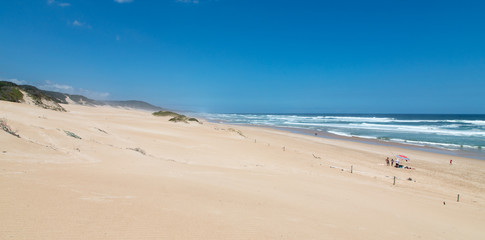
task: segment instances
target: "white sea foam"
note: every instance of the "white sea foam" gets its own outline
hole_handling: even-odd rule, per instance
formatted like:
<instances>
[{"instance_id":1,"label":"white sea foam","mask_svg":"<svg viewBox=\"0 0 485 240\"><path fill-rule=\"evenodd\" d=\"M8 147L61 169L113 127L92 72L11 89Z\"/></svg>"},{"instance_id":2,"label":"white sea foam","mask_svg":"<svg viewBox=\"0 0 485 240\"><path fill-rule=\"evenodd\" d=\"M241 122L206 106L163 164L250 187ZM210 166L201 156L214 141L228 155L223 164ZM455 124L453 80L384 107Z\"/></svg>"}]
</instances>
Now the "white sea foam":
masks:
<instances>
[{"instance_id":1,"label":"white sea foam","mask_svg":"<svg viewBox=\"0 0 485 240\"><path fill-rule=\"evenodd\" d=\"M477 146L467 145L463 145L448 143L441 143L425 141L419 141L407 140L403 139L391 138L392 139L385 140L379 139L382 141L392 142L405 144L424 147L427 146L436 147L451 150L456 150L465 148L470 149L476 149L479 147ZM348 137L356 137L366 139L378 139L377 137L369 136L359 136L346 133L337 131L327 131L330 133L341 136Z\"/></svg>"},{"instance_id":2,"label":"white sea foam","mask_svg":"<svg viewBox=\"0 0 485 240\"><path fill-rule=\"evenodd\" d=\"M342 132L336 131L331 131L333 130L327 132L330 133L341 136L348 137L356 137L366 139L378 139L374 136L358 135L354 135Z\"/></svg>"},{"instance_id":3,"label":"white sea foam","mask_svg":"<svg viewBox=\"0 0 485 240\"><path fill-rule=\"evenodd\" d=\"M355 129L372 130L390 132L416 133L425 133L442 135L457 136L470 136L485 137L485 131L479 129L459 130L444 129L444 128L437 126L431 126L427 125L421 126L399 125L384 125L364 123L358 123L353 124L349 124L343 125L344 124L326 125L339 128L350 129Z\"/></svg>"},{"instance_id":4,"label":"white sea foam","mask_svg":"<svg viewBox=\"0 0 485 240\"><path fill-rule=\"evenodd\" d=\"M421 146L432 146L450 149L476 149L480 146L485 146L485 120L479 119L433 119L433 115L422 115L428 119L405 119L399 115L390 117L388 116L343 116L333 115L329 116L319 115L284 115L268 114L264 115L254 114L213 114L209 116L205 116L207 119L220 120L235 124L250 124L274 127L285 127L323 131L342 136L376 139L380 136L384 136L391 139L390 141L416 145ZM415 118L420 116L418 115L412 117ZM463 114L460 118L464 118Z\"/></svg>"},{"instance_id":5,"label":"white sea foam","mask_svg":"<svg viewBox=\"0 0 485 240\"><path fill-rule=\"evenodd\" d=\"M428 146L439 147L445 149L460 149L464 148L471 149L476 149L479 147L477 146L467 145L463 145L448 143L441 143L425 141L415 141L411 140L395 139L390 139L390 141L395 142L414 145L419 146Z\"/></svg>"},{"instance_id":6,"label":"white sea foam","mask_svg":"<svg viewBox=\"0 0 485 240\"><path fill-rule=\"evenodd\" d=\"M319 116L306 116L284 115L238 115L224 114L217 117L230 121L245 124L253 124L271 126L286 126L304 128L304 127L315 128L320 128L324 127L333 129L337 128L346 129L356 129L392 132L417 133L423 133L456 136L470 136L485 137L485 130L481 129L474 129L460 130L461 125L455 123L465 123L478 125L485 124L485 121L475 120L421 120L411 121L414 123L420 122L424 123L441 122L454 123L456 124L438 125L418 125L396 124L390 124L388 123L408 122L412 122L407 120L397 120L390 118L349 117ZM320 121L324 119L328 120L331 119L335 122ZM347 124L342 122L347 120Z\"/></svg>"},{"instance_id":7,"label":"white sea foam","mask_svg":"<svg viewBox=\"0 0 485 240\"><path fill-rule=\"evenodd\" d=\"M335 117L327 116L329 117L324 117L324 119L333 121L342 122L379 122L383 123L395 121L391 118L387 118L369 117Z\"/></svg>"},{"instance_id":8,"label":"white sea foam","mask_svg":"<svg viewBox=\"0 0 485 240\"><path fill-rule=\"evenodd\" d=\"M479 129L459 130L449 129L444 126L438 126L424 125L420 126L400 125L389 125L362 123L340 124L318 123L312 123L290 122L283 123L294 127L298 126L317 127L339 128L344 129L354 129L371 130L389 132L416 133L423 133L443 135L454 136L468 136L485 137L485 131Z\"/></svg>"},{"instance_id":9,"label":"white sea foam","mask_svg":"<svg viewBox=\"0 0 485 240\"><path fill-rule=\"evenodd\" d=\"M329 132L329 133L341 136L348 137L352 137L354 136L350 134L337 131L331 131L333 130L327 132Z\"/></svg>"},{"instance_id":10,"label":"white sea foam","mask_svg":"<svg viewBox=\"0 0 485 240\"><path fill-rule=\"evenodd\" d=\"M462 122L471 124L485 126L485 121L479 120L466 120L462 121Z\"/></svg>"}]
</instances>

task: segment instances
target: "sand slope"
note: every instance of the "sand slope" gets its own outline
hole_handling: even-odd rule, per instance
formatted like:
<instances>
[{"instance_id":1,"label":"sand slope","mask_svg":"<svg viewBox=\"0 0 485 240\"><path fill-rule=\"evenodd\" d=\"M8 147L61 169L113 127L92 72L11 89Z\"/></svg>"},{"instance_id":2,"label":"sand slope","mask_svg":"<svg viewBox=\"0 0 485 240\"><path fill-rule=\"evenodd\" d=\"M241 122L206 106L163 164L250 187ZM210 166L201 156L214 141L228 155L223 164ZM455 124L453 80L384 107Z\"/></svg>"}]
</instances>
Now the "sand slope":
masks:
<instances>
[{"instance_id":1,"label":"sand slope","mask_svg":"<svg viewBox=\"0 0 485 240\"><path fill-rule=\"evenodd\" d=\"M0 118L19 134L20 139L0 130L0 239L464 239L485 239L485 165L483 161L454 157L454 165L449 165L450 156L300 135L269 129L222 125L209 123L199 124L170 123L167 118L154 117L149 112L103 107L90 107L74 105L62 105L68 112L57 112L23 104L0 102ZM384 158L392 153L404 153L413 159L410 165L417 170L397 169L385 166ZM397 176L397 184L393 185L393 176ZM457 193L461 195L460 202L456 202ZM82 139L69 136L69 131Z\"/></svg>"}]
</instances>

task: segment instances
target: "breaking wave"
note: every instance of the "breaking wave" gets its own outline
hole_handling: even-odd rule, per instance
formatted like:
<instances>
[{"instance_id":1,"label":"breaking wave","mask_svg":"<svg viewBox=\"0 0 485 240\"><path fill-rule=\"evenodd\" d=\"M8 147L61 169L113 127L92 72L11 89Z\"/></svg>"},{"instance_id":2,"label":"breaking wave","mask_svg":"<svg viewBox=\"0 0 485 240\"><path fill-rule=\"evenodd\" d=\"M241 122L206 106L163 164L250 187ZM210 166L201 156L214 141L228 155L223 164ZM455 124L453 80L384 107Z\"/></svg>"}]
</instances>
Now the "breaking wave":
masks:
<instances>
[{"instance_id":1,"label":"breaking wave","mask_svg":"<svg viewBox=\"0 0 485 240\"><path fill-rule=\"evenodd\" d=\"M212 121L220 121L233 124L256 125L274 127L283 127L316 131L322 131L341 136L367 138L375 139L421 146L431 146L448 149L480 149L485 146L485 115L424 115L412 114L406 115L402 114L374 115L351 114L339 115L333 114L329 115L321 114L205 114L204 117Z\"/></svg>"}]
</instances>

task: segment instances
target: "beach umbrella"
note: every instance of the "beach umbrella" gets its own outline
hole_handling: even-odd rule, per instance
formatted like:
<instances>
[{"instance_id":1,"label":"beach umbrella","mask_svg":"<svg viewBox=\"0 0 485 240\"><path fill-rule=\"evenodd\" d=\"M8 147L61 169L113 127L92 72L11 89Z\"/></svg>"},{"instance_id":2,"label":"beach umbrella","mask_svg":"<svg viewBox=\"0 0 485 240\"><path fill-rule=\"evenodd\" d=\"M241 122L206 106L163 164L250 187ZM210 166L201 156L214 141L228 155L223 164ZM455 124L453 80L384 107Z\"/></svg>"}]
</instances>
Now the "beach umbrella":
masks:
<instances>
[{"instance_id":1,"label":"beach umbrella","mask_svg":"<svg viewBox=\"0 0 485 240\"><path fill-rule=\"evenodd\" d=\"M401 155L396 155L396 157L403 160L408 161L410 160L407 156Z\"/></svg>"}]
</instances>

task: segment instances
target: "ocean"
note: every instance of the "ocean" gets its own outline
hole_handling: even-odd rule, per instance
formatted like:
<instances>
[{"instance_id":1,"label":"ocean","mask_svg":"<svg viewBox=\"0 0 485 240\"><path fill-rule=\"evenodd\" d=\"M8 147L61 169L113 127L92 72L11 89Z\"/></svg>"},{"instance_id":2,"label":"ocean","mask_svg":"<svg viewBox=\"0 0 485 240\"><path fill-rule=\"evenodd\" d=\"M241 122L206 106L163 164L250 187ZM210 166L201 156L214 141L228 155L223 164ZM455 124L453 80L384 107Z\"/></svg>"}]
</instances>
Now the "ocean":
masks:
<instances>
[{"instance_id":1,"label":"ocean","mask_svg":"<svg viewBox=\"0 0 485 240\"><path fill-rule=\"evenodd\" d=\"M452 154L465 156L480 159L485 159L485 115L432 114L205 114L201 116L213 122L222 122L232 124L251 125L280 128L307 133L311 132L322 133L344 137L352 137L363 140L372 139L380 143L399 143L408 146L419 147L430 150L445 150Z\"/></svg>"}]
</instances>

